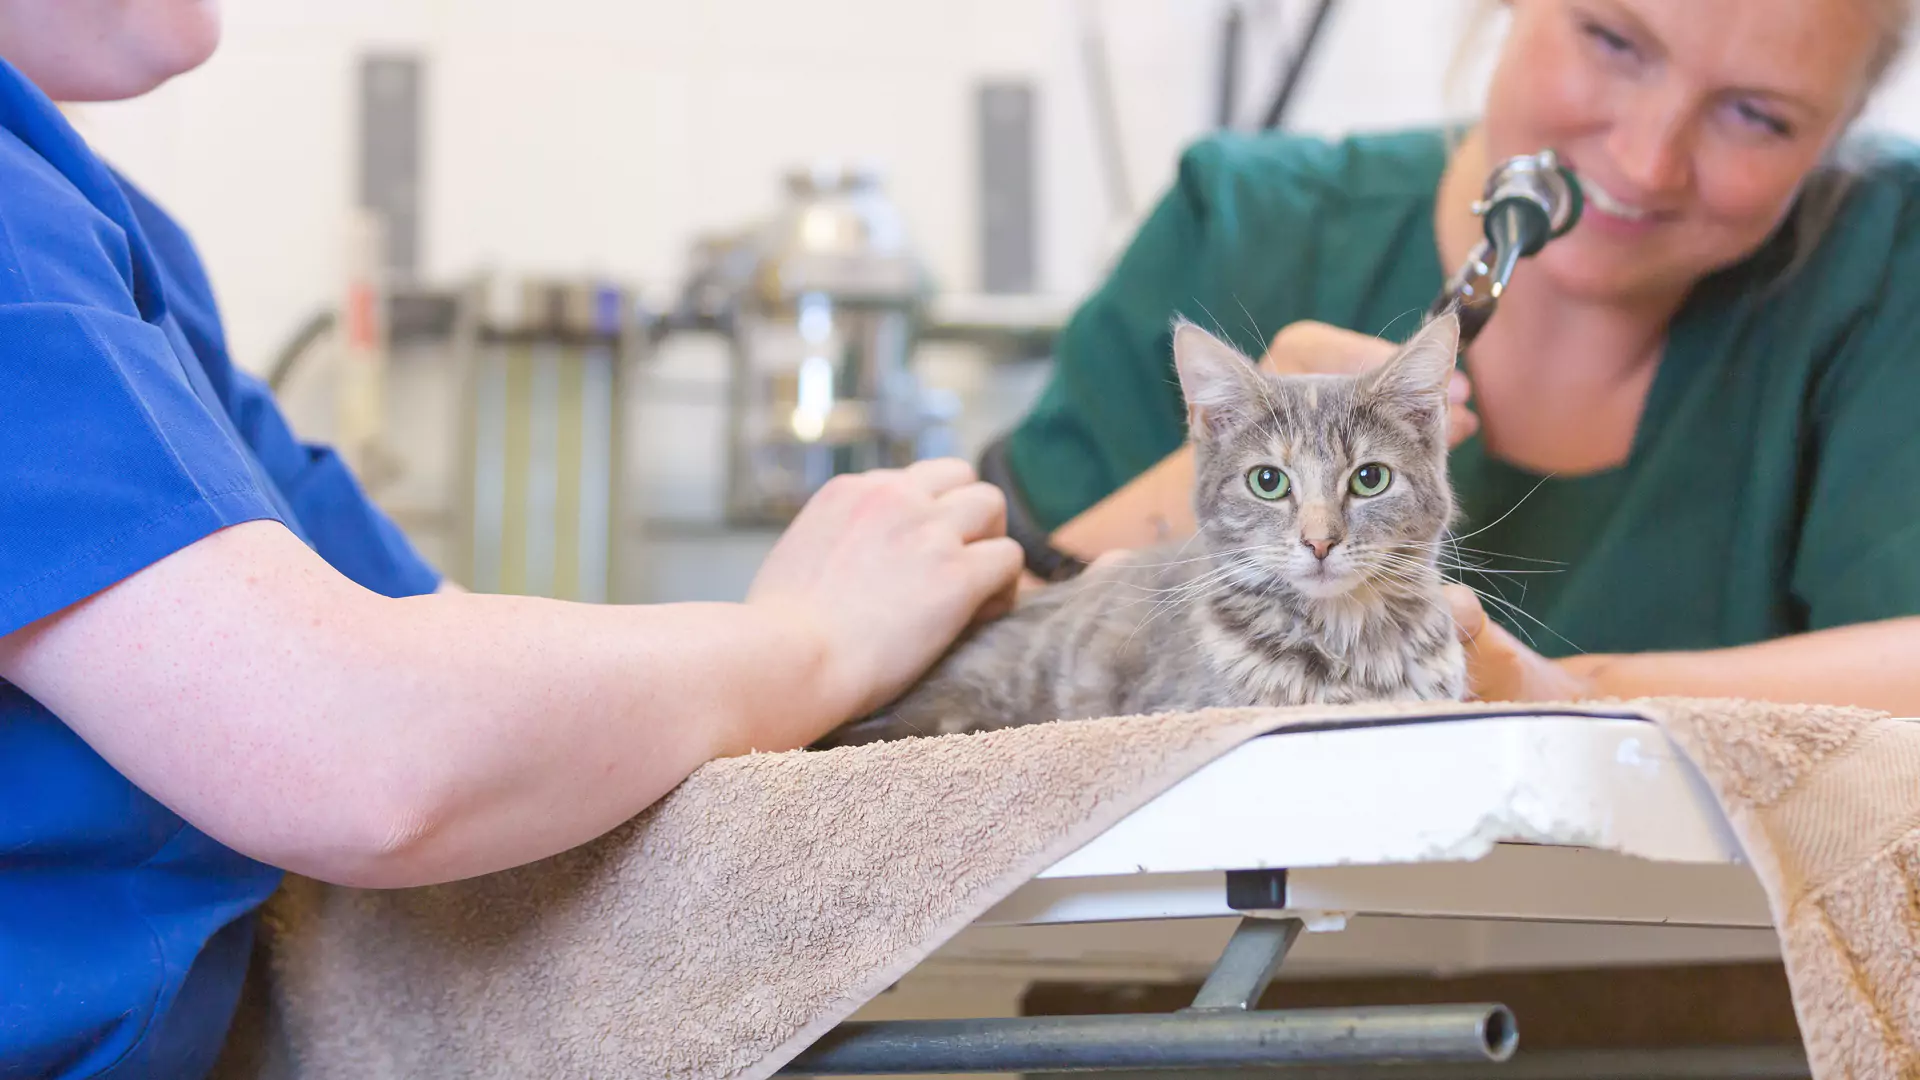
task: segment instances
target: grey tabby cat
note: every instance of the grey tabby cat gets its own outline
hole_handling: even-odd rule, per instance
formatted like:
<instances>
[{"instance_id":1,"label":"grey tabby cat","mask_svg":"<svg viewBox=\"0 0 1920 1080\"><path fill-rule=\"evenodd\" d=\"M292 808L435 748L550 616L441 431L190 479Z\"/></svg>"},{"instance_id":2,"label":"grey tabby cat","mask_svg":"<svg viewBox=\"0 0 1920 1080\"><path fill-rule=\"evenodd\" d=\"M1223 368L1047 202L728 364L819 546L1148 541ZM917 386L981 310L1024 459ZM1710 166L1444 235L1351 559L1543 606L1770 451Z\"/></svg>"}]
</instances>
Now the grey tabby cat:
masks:
<instances>
[{"instance_id":1,"label":"grey tabby cat","mask_svg":"<svg viewBox=\"0 0 1920 1080\"><path fill-rule=\"evenodd\" d=\"M1446 388L1458 349L1458 320L1449 314L1432 319L1384 365L1364 375L1267 376L1238 351L1189 322L1175 324L1172 347L1195 447L1197 536L1188 543L1135 551L1032 594L1010 614L967 637L906 694L878 715L844 726L816 745L822 747L1070 719L1222 706L1461 698L1465 682L1463 658L1435 559L1453 512L1445 436Z\"/></svg>"}]
</instances>

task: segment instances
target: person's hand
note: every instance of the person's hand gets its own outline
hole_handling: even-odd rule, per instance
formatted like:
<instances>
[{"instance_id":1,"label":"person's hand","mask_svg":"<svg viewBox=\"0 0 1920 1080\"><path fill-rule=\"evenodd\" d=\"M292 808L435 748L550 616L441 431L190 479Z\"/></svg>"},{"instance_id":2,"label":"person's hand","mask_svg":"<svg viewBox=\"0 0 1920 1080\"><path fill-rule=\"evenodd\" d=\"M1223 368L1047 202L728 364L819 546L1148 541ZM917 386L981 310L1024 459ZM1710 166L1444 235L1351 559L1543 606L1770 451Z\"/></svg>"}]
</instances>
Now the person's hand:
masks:
<instances>
[{"instance_id":1,"label":"person's hand","mask_svg":"<svg viewBox=\"0 0 1920 1080\"><path fill-rule=\"evenodd\" d=\"M837 476L810 499L768 555L749 590L746 603L780 617L815 639L823 654L822 681L832 711L842 719L860 715L893 699L924 672L976 617L990 617L1010 606L1023 555L1016 542L1005 536L1005 501L1001 490L976 480L972 467L960 460L920 461L904 469Z\"/></svg>"},{"instance_id":2,"label":"person's hand","mask_svg":"<svg viewBox=\"0 0 1920 1080\"><path fill-rule=\"evenodd\" d=\"M1397 349L1391 342L1317 321L1303 320L1290 324L1277 333L1259 366L1271 374L1351 374L1365 371L1388 361ZM1470 409L1471 385L1465 373L1455 370L1448 387L1447 439L1450 447L1459 445L1479 428L1478 416Z\"/></svg>"},{"instance_id":3,"label":"person's hand","mask_svg":"<svg viewBox=\"0 0 1920 1080\"><path fill-rule=\"evenodd\" d=\"M1575 701L1599 696L1592 678L1593 658L1579 657L1557 662L1541 656L1487 616L1476 593L1463 585L1451 584L1444 588L1466 653L1470 697L1485 701Z\"/></svg>"}]
</instances>

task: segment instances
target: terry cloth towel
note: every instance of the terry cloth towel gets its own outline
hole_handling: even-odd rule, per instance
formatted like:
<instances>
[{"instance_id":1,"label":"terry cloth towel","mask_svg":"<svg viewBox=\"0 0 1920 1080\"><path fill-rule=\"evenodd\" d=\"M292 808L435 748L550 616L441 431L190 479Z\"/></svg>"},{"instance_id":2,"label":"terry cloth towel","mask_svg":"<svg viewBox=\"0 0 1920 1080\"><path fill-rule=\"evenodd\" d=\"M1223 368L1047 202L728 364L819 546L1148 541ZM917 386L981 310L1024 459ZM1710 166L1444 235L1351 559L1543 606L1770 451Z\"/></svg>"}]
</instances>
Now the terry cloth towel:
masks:
<instances>
[{"instance_id":1,"label":"terry cloth towel","mask_svg":"<svg viewBox=\"0 0 1920 1080\"><path fill-rule=\"evenodd\" d=\"M1722 701L1654 700L1608 705L1227 710L1078 722L813 752L755 755L706 765L652 810L587 846L521 869L448 885L399 891L356 891L291 879L267 910L250 998L217 1076L274 1080L625 1076L681 1080L767 1077L1021 884L1178 781L1250 738L1273 731L1382 717L1532 713L1638 716L1660 723L1709 781L1770 898L1813 1074L1822 1080L1920 1078L1920 725L1861 711Z\"/></svg>"}]
</instances>

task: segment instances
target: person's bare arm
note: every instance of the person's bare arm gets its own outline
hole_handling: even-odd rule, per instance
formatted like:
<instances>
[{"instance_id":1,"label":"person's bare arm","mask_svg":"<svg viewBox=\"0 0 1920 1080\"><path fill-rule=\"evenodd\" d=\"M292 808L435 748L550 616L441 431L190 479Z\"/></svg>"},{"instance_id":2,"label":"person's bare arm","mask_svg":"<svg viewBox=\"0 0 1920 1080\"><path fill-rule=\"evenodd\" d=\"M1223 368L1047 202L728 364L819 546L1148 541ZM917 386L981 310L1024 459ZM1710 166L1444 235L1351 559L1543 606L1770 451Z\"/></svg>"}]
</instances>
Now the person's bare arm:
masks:
<instances>
[{"instance_id":1,"label":"person's bare arm","mask_svg":"<svg viewBox=\"0 0 1920 1080\"><path fill-rule=\"evenodd\" d=\"M1087 560L1106 552L1191 536L1197 527L1191 506L1194 469L1192 446L1188 443L1052 533L1051 542L1062 551ZM1277 334L1260 366L1272 373L1341 373L1365 370L1392 357L1395 346L1391 342L1316 322L1302 321L1290 325ZM1464 376L1456 375L1451 386L1447 435L1454 446L1476 431L1478 420L1469 408L1470 389Z\"/></svg>"},{"instance_id":2,"label":"person's bare arm","mask_svg":"<svg viewBox=\"0 0 1920 1080\"><path fill-rule=\"evenodd\" d=\"M1594 696L1618 697L1673 696L1746 698L1786 703L1848 705L1882 710L1904 717L1920 717L1920 616L1858 624L1793 635L1739 647L1691 652L1668 652L1584 657L1562 662L1562 666L1587 682Z\"/></svg>"},{"instance_id":3,"label":"person's bare arm","mask_svg":"<svg viewBox=\"0 0 1920 1080\"><path fill-rule=\"evenodd\" d=\"M1461 585L1448 587L1468 656L1472 696L1483 700L1533 701L1670 696L1747 698L1793 704L1834 704L1879 709L1909 718L1920 715L1920 617L1885 620L1819 630L1732 648L1628 654L1588 654L1557 660L1545 659L1487 617L1474 595Z\"/></svg>"},{"instance_id":4,"label":"person's bare arm","mask_svg":"<svg viewBox=\"0 0 1920 1080\"><path fill-rule=\"evenodd\" d=\"M1060 526L1050 537L1057 549L1087 561L1109 551L1145 547L1165 540L1189 537L1198 529L1192 507L1195 468L1191 443L1183 446L1084 512Z\"/></svg>"},{"instance_id":5,"label":"person's bare arm","mask_svg":"<svg viewBox=\"0 0 1920 1080\"><path fill-rule=\"evenodd\" d=\"M1018 548L1002 536L1004 504L963 465L947 461L883 476L843 478L814 500L769 557L746 603L617 607L465 593L389 600L353 585L274 522L235 526L189 546L82 603L0 639L0 674L49 707L130 779L202 830L246 855L309 876L355 886L402 886L460 878L536 860L591 839L648 806L713 756L797 747L899 691L939 654L982 604L1006 590L1019 563Z\"/></svg>"}]
</instances>

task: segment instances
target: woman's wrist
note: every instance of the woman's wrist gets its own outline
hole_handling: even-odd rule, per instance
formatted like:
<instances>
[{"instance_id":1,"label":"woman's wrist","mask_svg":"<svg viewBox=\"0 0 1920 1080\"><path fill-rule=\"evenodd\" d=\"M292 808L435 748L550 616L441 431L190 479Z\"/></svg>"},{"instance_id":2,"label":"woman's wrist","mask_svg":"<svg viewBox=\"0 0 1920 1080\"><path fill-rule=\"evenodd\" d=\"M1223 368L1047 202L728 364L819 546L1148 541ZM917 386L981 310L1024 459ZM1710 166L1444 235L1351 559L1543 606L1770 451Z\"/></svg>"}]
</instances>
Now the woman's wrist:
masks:
<instances>
[{"instance_id":1,"label":"woman's wrist","mask_svg":"<svg viewBox=\"0 0 1920 1080\"><path fill-rule=\"evenodd\" d=\"M1141 548L1192 535L1198 529L1191 509L1195 467L1191 442L1185 444L1108 497L1054 531L1052 539L1055 546L1088 562L1109 550Z\"/></svg>"},{"instance_id":2,"label":"woman's wrist","mask_svg":"<svg viewBox=\"0 0 1920 1080\"><path fill-rule=\"evenodd\" d=\"M1565 658L1556 662L1562 669L1589 688L1586 696L1600 698L1635 698L1673 692L1659 688L1660 670L1677 654L1663 653L1638 654L1622 653L1618 654L1583 654Z\"/></svg>"},{"instance_id":3,"label":"woman's wrist","mask_svg":"<svg viewBox=\"0 0 1920 1080\"><path fill-rule=\"evenodd\" d=\"M734 757L757 751L778 751L806 745L852 715L858 707L860 680L857 673L848 671L820 620L778 604L748 602L739 606L753 628L745 637L767 664L732 711L717 726L713 757Z\"/></svg>"}]
</instances>

